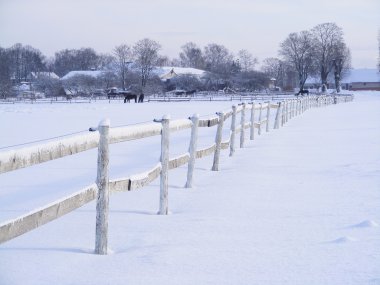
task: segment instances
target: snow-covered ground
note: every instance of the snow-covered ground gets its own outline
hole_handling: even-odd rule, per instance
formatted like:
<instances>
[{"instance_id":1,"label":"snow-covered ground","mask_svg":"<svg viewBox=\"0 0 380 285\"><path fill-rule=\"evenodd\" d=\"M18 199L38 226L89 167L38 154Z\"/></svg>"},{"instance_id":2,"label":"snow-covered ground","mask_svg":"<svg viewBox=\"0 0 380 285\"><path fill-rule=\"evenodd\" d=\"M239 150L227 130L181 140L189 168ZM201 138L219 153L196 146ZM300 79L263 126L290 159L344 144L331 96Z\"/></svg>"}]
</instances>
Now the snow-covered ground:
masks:
<instances>
[{"instance_id":1,"label":"snow-covered ground","mask_svg":"<svg viewBox=\"0 0 380 285\"><path fill-rule=\"evenodd\" d=\"M195 161L194 188L185 190L186 165L169 173L169 207L171 214L167 216L157 216L159 196L159 180L140 190L112 195L110 200L109 245L111 252L108 256L93 255L95 232L95 202L91 203L63 217L0 246L0 284L12 285L33 284L264 284L380 284L380 92L356 92L355 102L312 109L289 121L283 128L265 133L253 141L246 140L246 148L237 150L233 157L229 157L227 151L222 152L220 172L211 172L212 156ZM149 121L170 112L172 118L185 118L196 112L204 116L230 107L232 102L181 102L183 103L106 104L102 103L55 105L0 105L0 151L5 151L4 147L80 131L85 131L105 117L109 117L113 126ZM0 223L70 194L94 182L96 174L96 150L0 175ZM111 178L140 172L157 163L159 156L159 137L111 145ZM189 132L183 131L173 136L171 148L172 156L186 151ZM212 144L215 129L202 129L200 146Z\"/></svg>"}]
</instances>

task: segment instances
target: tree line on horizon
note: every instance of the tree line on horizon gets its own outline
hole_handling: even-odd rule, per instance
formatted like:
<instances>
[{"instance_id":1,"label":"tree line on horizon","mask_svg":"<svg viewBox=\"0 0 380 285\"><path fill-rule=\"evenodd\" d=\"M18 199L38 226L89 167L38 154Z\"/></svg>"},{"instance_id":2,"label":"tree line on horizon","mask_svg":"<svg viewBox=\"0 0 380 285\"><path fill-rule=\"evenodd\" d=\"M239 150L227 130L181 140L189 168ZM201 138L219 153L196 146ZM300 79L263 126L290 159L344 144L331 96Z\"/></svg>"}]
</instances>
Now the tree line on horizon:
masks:
<instances>
[{"instance_id":1,"label":"tree line on horizon","mask_svg":"<svg viewBox=\"0 0 380 285\"><path fill-rule=\"evenodd\" d=\"M37 84L44 93L52 95L64 87L68 88L79 85L86 86L90 89L105 89L114 86L124 89L132 85L137 86L143 92L148 94L154 92L167 91L171 88L176 88L204 90L216 90L222 87L238 90L259 90L267 88L269 81L274 81L278 87L284 90L296 87L303 89L307 79L311 77L318 78L321 86L325 88L331 75L334 79L337 91L340 92L340 79L350 67L351 58L350 51L344 41L342 28L334 23L322 23L309 30L289 34L285 40L280 43L278 57L264 59L260 70L254 69L259 60L246 49L240 50L237 54L233 54L229 49L222 45L215 43L210 43L202 48L192 41L183 45L177 58L171 59L160 53L161 45L156 41L145 38L132 45L123 43L117 46L108 54L97 53L93 48L65 49L58 51L51 59L45 56L36 48L18 43L8 48L0 48L0 96L4 98L10 94L13 86L28 79L28 75L32 72L55 72L60 78L71 71L96 70L102 70L101 76L97 78L91 78L81 75L64 82L50 78L43 78ZM165 84L152 72L154 68L164 66L189 67L204 70L208 73L202 81L192 75L175 77L169 84Z\"/></svg>"}]
</instances>

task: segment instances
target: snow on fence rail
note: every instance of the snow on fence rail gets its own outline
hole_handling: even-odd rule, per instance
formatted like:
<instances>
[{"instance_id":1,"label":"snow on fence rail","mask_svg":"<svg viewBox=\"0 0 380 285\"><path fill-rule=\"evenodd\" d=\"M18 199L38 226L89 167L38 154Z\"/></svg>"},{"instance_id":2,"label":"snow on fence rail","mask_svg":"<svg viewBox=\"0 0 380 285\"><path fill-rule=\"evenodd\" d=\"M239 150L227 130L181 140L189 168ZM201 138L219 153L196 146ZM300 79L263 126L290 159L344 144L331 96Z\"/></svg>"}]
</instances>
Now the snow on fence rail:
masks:
<instances>
[{"instance_id":1,"label":"snow on fence rail","mask_svg":"<svg viewBox=\"0 0 380 285\"><path fill-rule=\"evenodd\" d=\"M234 155L236 135L240 135L240 148L244 147L246 134L244 130L249 129L251 141L255 138L255 129L257 129L257 135L261 135L264 126L267 133L270 127L270 110L275 108L276 112L272 128L278 129L290 119L313 107L319 107L353 100L353 96L312 96L286 100L276 103L267 102L263 103L252 102L235 105L230 109L219 112L214 116L202 119L196 113L189 119L171 120L166 116L151 123L115 128L111 128L108 120L100 122L97 131L35 146L0 153L0 174L41 163L95 148L98 147L98 163L96 183L88 186L78 192L15 219L0 224L0 243L5 242L58 218L86 204L97 198L96 223L96 235L95 254L107 254L108 196L110 192L129 191L144 187L160 176L160 207L159 214L168 214L168 170L188 164L186 188L192 188L193 175L195 160L205 156L214 155L212 170L219 171L219 158L221 150L230 149L230 156ZM109 156L108 151L109 144L140 139L161 134L161 160L156 166L146 172L123 178L109 180L108 175ZM170 133L191 128L189 151L174 158L169 158ZM207 148L197 149L198 133L198 127L212 127L217 126L215 142ZM231 116L230 134L227 140L222 141L222 132L225 121ZM241 113L239 125L237 127L237 116Z\"/></svg>"}]
</instances>

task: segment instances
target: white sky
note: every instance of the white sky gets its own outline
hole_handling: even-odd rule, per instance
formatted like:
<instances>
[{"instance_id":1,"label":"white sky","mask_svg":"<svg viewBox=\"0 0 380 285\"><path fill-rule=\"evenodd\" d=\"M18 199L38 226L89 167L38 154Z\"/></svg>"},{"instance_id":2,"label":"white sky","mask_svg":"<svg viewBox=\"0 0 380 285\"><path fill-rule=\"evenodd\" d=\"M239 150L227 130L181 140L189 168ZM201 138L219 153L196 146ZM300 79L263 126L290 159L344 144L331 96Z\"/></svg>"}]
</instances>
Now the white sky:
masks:
<instances>
[{"instance_id":1,"label":"white sky","mask_svg":"<svg viewBox=\"0 0 380 285\"><path fill-rule=\"evenodd\" d=\"M122 43L133 45L137 40L147 37L160 42L162 46L162 53L172 58L177 57L181 46L190 40L201 46L214 42L222 44L235 53L241 49L247 49L261 61L267 57L276 57L280 44L290 33L310 29L319 23L334 22L343 28L346 42L351 49L353 68L375 68L378 56L378 32L380 28L380 0L321 0L315 1L299 0L174 0L24 0L0 0L0 47L9 47L18 42L31 45L50 57L54 52L67 48L91 47L100 52L111 52L114 47Z\"/></svg>"}]
</instances>

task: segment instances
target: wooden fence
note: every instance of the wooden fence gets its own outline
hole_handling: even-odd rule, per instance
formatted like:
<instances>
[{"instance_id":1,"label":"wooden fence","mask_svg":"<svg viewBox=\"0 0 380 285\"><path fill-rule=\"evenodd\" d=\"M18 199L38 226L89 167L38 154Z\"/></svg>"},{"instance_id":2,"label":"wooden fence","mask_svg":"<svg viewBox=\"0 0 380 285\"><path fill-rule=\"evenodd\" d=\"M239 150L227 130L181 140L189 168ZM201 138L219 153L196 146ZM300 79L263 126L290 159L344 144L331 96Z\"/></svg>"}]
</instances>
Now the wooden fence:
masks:
<instances>
[{"instance_id":1,"label":"wooden fence","mask_svg":"<svg viewBox=\"0 0 380 285\"><path fill-rule=\"evenodd\" d=\"M192 188L195 160L206 156L213 155L213 164L211 170L219 171L219 159L221 150L229 149L229 155L233 156L236 146L237 135L239 135L239 147L244 148L247 128L250 140L255 139L255 135L261 135L263 131L268 132L272 123L274 129L280 129L287 121L311 108L346 102L353 100L353 96L306 96L301 98L285 100L280 102L243 103L226 110L219 112L214 116L202 120L197 113L188 119L172 120L167 116L144 125L110 128L109 120L101 121L96 131L48 143L16 150L12 150L0 153L0 174L45 162L92 149L98 148L98 162L96 182L75 193L70 196L45 206L37 210L12 220L0 224L0 243L5 242L58 218L96 199L96 233L95 254L107 254L109 192L134 190L146 186L160 176L160 191L159 214L164 215L168 214L168 176L169 170L188 164L186 188ZM153 168L143 173L132 175L128 178L110 180L108 176L109 154L109 144L139 139L161 135L161 161ZM174 158L169 158L170 133L191 128L189 151ZM217 126L214 143L207 148L197 149L198 133L198 128ZM231 117L230 135L225 141L222 137L224 122ZM274 122L270 122L270 113L273 108L276 112L274 118ZM239 123L237 115L241 113Z\"/></svg>"}]
</instances>

